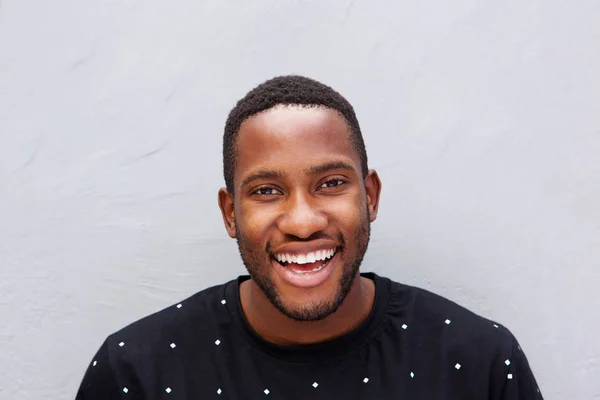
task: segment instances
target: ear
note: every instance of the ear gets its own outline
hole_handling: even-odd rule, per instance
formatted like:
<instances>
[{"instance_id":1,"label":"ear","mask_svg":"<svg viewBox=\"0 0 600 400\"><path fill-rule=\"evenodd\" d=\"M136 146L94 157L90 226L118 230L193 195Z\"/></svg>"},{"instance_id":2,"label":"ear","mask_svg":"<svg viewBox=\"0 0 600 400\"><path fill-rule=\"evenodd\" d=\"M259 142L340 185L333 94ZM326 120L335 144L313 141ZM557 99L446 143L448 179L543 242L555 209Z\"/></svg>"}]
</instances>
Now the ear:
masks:
<instances>
[{"instance_id":1,"label":"ear","mask_svg":"<svg viewBox=\"0 0 600 400\"><path fill-rule=\"evenodd\" d=\"M370 169L365 180L365 186L367 197L367 204L370 218L370 222L374 222L377 216L378 209L381 190L381 182L376 171Z\"/></svg>"},{"instance_id":2,"label":"ear","mask_svg":"<svg viewBox=\"0 0 600 400\"><path fill-rule=\"evenodd\" d=\"M226 188L221 188L218 193L218 201L222 216L227 232L231 238L236 238L237 234L235 225L235 221L234 202L233 197Z\"/></svg>"}]
</instances>

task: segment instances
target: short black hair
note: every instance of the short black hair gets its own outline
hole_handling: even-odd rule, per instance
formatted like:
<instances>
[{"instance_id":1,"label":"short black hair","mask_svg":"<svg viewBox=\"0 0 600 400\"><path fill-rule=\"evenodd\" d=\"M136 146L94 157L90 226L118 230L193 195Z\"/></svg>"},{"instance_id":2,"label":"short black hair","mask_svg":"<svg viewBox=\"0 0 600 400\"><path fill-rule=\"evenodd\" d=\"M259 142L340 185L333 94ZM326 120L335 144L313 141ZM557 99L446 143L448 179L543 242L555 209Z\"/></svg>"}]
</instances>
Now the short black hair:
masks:
<instances>
[{"instance_id":1,"label":"short black hair","mask_svg":"<svg viewBox=\"0 0 600 400\"><path fill-rule=\"evenodd\" d=\"M363 178L367 177L368 165L366 150L359 124L352 106L345 98L332 88L313 79L297 75L280 76L267 80L250 91L240 100L230 112L225 125L223 139L223 170L226 186L231 195L234 196L234 173L236 165L236 140L241 124L248 118L279 105L295 105L311 107L325 107L336 111L344 117L350 129L350 141L359 155L360 159Z\"/></svg>"}]
</instances>

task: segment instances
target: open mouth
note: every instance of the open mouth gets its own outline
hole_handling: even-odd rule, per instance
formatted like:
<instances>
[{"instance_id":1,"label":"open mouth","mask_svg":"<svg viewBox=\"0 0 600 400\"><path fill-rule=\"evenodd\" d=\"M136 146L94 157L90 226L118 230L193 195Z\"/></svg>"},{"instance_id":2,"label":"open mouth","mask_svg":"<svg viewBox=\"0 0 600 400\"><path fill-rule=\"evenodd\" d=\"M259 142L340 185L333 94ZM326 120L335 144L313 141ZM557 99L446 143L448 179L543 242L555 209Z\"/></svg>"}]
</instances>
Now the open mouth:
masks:
<instances>
[{"instance_id":1,"label":"open mouth","mask_svg":"<svg viewBox=\"0 0 600 400\"><path fill-rule=\"evenodd\" d=\"M330 260L334 257L337 252L338 248L334 248L326 250L321 250L314 252L303 254L277 254L273 255L273 259L283 267L297 274L301 275L319 272L329 264Z\"/></svg>"}]
</instances>

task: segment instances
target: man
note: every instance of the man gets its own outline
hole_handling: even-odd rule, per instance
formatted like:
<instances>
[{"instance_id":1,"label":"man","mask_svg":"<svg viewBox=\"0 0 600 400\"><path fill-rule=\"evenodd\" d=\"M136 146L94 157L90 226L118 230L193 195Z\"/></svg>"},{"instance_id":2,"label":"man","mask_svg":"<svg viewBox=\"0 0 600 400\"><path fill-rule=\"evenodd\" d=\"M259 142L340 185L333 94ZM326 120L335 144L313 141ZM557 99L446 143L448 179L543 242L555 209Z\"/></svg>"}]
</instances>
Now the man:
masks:
<instances>
[{"instance_id":1,"label":"man","mask_svg":"<svg viewBox=\"0 0 600 400\"><path fill-rule=\"evenodd\" d=\"M114 399L361 399L542 399L526 358L513 335L507 329L434 294L369 273L358 273L369 242L370 224L376 219L382 185L376 171L368 169L366 150L353 108L341 95L326 85L297 75L273 78L250 91L232 110L224 127L223 156L226 187L219 191L218 201L228 235L237 240L241 257L249 273L223 285L209 288L175 305L139 321L108 337L90 364L77 395L79 400Z\"/></svg>"}]
</instances>

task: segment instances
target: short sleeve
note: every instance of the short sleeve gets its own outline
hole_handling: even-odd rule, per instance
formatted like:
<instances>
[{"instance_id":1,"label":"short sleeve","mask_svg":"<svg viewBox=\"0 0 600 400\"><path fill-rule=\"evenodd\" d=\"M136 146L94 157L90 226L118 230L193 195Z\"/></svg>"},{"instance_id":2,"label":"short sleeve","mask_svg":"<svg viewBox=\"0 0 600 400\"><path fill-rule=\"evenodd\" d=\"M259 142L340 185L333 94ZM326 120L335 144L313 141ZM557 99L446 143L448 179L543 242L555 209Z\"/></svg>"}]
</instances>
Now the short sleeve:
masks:
<instances>
[{"instance_id":1,"label":"short sleeve","mask_svg":"<svg viewBox=\"0 0 600 400\"><path fill-rule=\"evenodd\" d=\"M542 400L543 398L527 359L517 340L513 338L511 356L504 361L506 368L501 379L505 379L502 393L500 400Z\"/></svg>"},{"instance_id":2,"label":"short sleeve","mask_svg":"<svg viewBox=\"0 0 600 400\"><path fill-rule=\"evenodd\" d=\"M119 389L110 360L107 340L102 345L91 362L84 376L81 384L76 396L76 400L117 400L121 398L121 392Z\"/></svg>"}]
</instances>

